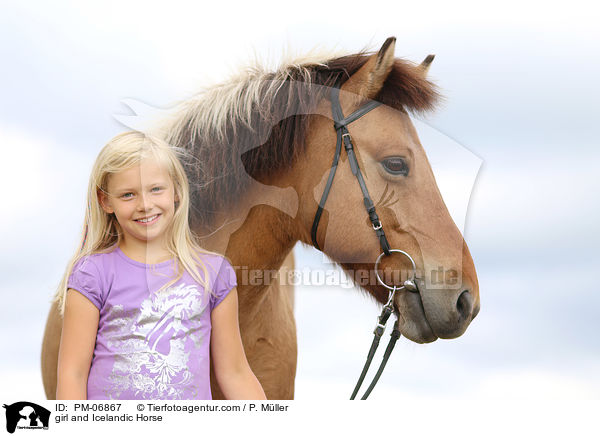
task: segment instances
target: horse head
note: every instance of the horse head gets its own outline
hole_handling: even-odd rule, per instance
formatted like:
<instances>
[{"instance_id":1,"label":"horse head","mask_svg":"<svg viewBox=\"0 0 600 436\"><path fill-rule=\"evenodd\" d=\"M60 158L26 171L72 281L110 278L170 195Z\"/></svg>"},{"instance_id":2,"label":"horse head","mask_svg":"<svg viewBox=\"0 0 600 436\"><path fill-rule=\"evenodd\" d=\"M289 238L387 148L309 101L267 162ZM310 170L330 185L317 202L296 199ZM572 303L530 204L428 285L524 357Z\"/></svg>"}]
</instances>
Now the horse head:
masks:
<instances>
[{"instance_id":1,"label":"horse head","mask_svg":"<svg viewBox=\"0 0 600 436\"><path fill-rule=\"evenodd\" d=\"M378 271L386 285L400 287L393 298L399 316L399 329L404 336L418 343L430 342L440 338L454 338L462 335L479 310L479 289L474 264L464 239L451 217L441 195L427 157L407 111L423 111L433 108L437 95L434 85L427 80L426 73L433 56L428 56L422 64L416 65L394 58L395 38L389 38L375 55L352 59L353 65L347 71L354 71L340 84L339 101L345 117L372 99L383 103L347 126L361 172L391 248L403 250L415 260L418 293L401 287L405 279L413 273L409 257L398 253L383 257ZM352 170L348 155L342 151L316 236L317 244L325 254L344 268L359 286L366 290L381 302L387 302L389 291L375 280L373 265L383 251L363 203L363 193ZM296 180L296 191L301 193L298 218L304 230L304 243L312 244L309 233L330 172L337 141L336 131L332 125L332 100L327 97L322 99L310 120L305 143L305 153L291 173L304 175Z\"/></svg>"}]
</instances>

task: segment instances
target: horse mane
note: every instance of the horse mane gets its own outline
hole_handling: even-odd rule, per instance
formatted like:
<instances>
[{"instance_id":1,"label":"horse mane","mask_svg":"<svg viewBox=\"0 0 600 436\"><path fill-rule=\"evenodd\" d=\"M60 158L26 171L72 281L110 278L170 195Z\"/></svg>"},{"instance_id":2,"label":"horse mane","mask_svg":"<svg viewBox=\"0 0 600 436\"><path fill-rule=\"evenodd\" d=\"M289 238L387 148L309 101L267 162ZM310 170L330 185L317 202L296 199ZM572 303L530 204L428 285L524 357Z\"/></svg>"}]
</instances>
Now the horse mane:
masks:
<instances>
[{"instance_id":1,"label":"horse mane","mask_svg":"<svg viewBox=\"0 0 600 436\"><path fill-rule=\"evenodd\" d=\"M308 118L322 98L329 98L328 90L338 82L342 84L365 64L370 54L363 51L355 54L338 57L310 57L286 62L273 72L258 64L248 68L244 72L221 84L206 89L180 104L171 117L159 127L166 140L172 145L185 150L183 161L190 183L191 217L192 228L211 226L221 210L231 204L235 204L252 180L287 169L304 150ZM395 109L420 113L433 109L439 95L434 84L427 80L424 73L416 64L397 58L383 87L375 99Z\"/></svg>"}]
</instances>

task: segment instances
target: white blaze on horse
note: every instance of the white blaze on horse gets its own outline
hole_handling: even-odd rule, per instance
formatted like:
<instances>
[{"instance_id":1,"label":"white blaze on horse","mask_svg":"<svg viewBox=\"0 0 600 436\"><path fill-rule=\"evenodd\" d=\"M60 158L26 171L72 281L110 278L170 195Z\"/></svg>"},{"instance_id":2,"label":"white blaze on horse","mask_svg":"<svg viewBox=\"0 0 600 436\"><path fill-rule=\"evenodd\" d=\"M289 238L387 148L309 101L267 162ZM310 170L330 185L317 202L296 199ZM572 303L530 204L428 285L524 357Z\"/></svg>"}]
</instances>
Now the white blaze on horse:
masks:
<instances>
[{"instance_id":1,"label":"white blaze on horse","mask_svg":"<svg viewBox=\"0 0 600 436\"><path fill-rule=\"evenodd\" d=\"M382 257L377 269L388 287L398 287L391 300L402 336L419 343L461 336L479 310L479 288L473 261L462 236L446 208L425 153L407 112L421 113L433 109L439 94L425 75L433 57L429 56L419 65L394 58L395 38L389 38L376 54L361 53L340 57L303 59L281 66L276 72L254 67L228 82L212 87L183 103L173 116L159 126L163 136L172 144L186 149L191 157L185 163L192 189L192 223L205 248L225 254L238 269L239 315L240 329L248 360L269 399L293 399L297 356L296 331L293 310L293 289L277 280L248 280L240 275L245 272L276 270L281 274L293 269L292 247L299 241L319 248L350 275L356 283L382 304L387 302L391 292L376 280L372 280L375 263L383 248L382 229L389 248L406 252L408 256L393 251ZM48 317L42 353L43 382L49 399L55 398L57 357L62 321L54 305ZM372 101L380 102L345 126L343 135L333 125L331 88L339 86L340 111L347 116ZM339 135L345 137L333 179L329 181ZM415 290L404 288L407 270L412 276L412 259L416 265ZM223 398L215 380L211 375L213 398ZM321 201L323 209L313 233L313 224ZM349 153L345 140L351 138L353 151ZM366 199L366 191L373 202L370 212ZM326 203L321 200L327 188Z\"/></svg>"}]
</instances>

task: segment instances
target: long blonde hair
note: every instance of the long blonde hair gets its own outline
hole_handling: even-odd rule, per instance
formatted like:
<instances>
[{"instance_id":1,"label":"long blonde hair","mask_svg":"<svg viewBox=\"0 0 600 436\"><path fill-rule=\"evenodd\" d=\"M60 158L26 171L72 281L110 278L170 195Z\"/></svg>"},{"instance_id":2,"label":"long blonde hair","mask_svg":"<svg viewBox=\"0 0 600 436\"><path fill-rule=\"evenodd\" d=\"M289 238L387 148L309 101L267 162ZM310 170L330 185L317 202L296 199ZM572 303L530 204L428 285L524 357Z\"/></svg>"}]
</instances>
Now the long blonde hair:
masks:
<instances>
[{"instance_id":1,"label":"long blonde hair","mask_svg":"<svg viewBox=\"0 0 600 436\"><path fill-rule=\"evenodd\" d=\"M168 228L167 243L168 252L176 259L176 277L163 288L179 280L185 270L208 292L212 293L209 284L207 269L199 254L218 254L203 249L197 244L189 225L189 184L184 170L177 155L184 152L171 146L162 140L137 131L130 131L116 136L103 147L95 161L89 181L87 195L87 203L81 240L79 248L68 264L55 296L61 314L64 313L68 280L76 263L83 257L96 253L109 252L121 242L123 232L114 214L108 214L102 209L98 197L98 191L106 192L108 181L111 175L130 168L138 164L145 158L153 158L167 169L174 186L176 202L172 225Z\"/></svg>"}]
</instances>

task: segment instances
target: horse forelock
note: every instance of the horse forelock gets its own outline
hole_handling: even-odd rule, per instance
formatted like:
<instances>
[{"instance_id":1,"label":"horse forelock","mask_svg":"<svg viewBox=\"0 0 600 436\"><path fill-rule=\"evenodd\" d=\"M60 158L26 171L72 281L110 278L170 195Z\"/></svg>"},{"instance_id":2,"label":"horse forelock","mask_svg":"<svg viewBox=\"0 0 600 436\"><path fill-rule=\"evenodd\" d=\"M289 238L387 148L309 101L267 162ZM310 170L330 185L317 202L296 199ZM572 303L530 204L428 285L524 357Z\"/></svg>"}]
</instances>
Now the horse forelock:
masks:
<instances>
[{"instance_id":1,"label":"horse forelock","mask_svg":"<svg viewBox=\"0 0 600 436\"><path fill-rule=\"evenodd\" d=\"M193 225L210 225L223 208L236 202L254 177L272 173L290 167L294 160L303 153L308 118L322 99L327 97L327 90L339 80L341 84L364 65L369 56L364 52L343 56L314 52L302 57L289 57L274 71L257 61L237 74L226 82L207 88L180 104L159 129L170 144L182 148L188 152L184 162L191 186L192 216ZM436 88L416 65L397 58L391 72L376 99L393 108L419 112L432 109L438 97Z\"/></svg>"}]
</instances>

